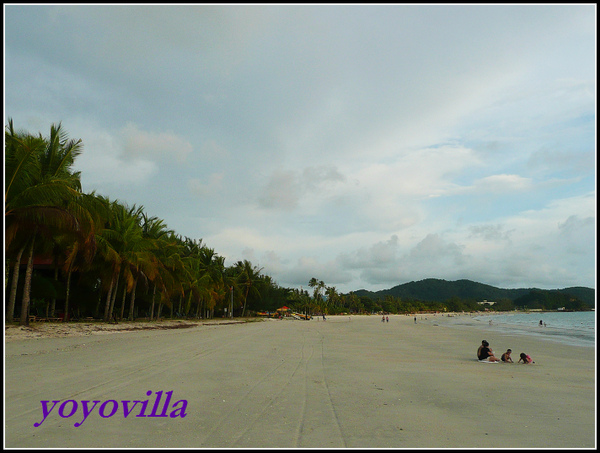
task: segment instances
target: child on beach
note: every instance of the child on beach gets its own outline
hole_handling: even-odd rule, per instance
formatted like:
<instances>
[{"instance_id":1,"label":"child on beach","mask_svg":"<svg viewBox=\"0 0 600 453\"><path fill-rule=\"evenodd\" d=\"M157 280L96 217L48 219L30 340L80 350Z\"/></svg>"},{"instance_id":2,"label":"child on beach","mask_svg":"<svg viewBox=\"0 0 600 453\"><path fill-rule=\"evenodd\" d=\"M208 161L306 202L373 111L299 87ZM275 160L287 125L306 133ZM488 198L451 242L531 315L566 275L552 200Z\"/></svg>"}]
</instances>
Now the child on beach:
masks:
<instances>
[{"instance_id":1,"label":"child on beach","mask_svg":"<svg viewBox=\"0 0 600 453\"><path fill-rule=\"evenodd\" d=\"M523 364L530 364L535 363L530 356L524 353L522 353L520 354L520 358L518 361L519 364L522 360L523 362Z\"/></svg>"},{"instance_id":2,"label":"child on beach","mask_svg":"<svg viewBox=\"0 0 600 453\"><path fill-rule=\"evenodd\" d=\"M513 361L511 357L511 354L512 350L508 348L506 352L502 354L501 359L502 362L511 363L513 363Z\"/></svg>"}]
</instances>

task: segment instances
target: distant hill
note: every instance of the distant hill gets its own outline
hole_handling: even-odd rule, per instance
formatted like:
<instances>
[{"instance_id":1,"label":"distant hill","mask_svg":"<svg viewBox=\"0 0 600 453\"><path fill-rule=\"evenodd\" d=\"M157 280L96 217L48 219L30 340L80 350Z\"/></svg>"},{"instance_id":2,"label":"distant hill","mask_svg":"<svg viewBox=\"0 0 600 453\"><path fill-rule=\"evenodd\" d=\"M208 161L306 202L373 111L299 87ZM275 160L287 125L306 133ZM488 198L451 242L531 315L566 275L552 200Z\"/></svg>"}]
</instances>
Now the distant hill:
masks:
<instances>
[{"instance_id":1,"label":"distant hill","mask_svg":"<svg viewBox=\"0 0 600 453\"><path fill-rule=\"evenodd\" d=\"M477 301L498 301L502 299L514 300L524 296L533 291L551 292L556 291L580 299L586 306L595 307L595 289L583 287L575 287L551 290L541 290L536 288L504 289L468 280L447 281L442 279L435 279L431 278L415 282L415 281L396 286L389 289L373 292L363 289L353 292L360 297L368 297L373 300L382 299L388 296L434 302L443 302L453 297L457 297L468 300L473 299Z\"/></svg>"}]
</instances>

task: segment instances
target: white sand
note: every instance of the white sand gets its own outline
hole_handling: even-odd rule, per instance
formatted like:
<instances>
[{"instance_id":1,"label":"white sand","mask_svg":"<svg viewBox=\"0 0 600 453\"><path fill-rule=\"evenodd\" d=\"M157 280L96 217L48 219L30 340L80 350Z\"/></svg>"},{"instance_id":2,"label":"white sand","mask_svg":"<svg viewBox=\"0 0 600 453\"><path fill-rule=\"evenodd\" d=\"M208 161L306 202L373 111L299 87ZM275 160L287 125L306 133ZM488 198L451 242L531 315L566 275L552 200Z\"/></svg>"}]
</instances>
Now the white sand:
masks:
<instances>
[{"instance_id":1,"label":"white sand","mask_svg":"<svg viewBox=\"0 0 600 453\"><path fill-rule=\"evenodd\" d=\"M282 320L221 325L203 325L182 329L132 331L109 334L71 335L55 338L16 339L19 328L12 327L5 334L5 447L88 447L301 448L305 447L356 448L382 447L405 448L595 448L596 442L595 348L564 345L529 336L509 336L485 330L485 326L446 326L451 319L439 317L413 323L413 317L390 316L390 323L382 323L377 316L340 316L319 321ZM187 417L135 417L138 409L125 419L121 407L113 417L100 417L97 406L79 428L72 425L83 420L81 401L136 400L154 402L145 392L173 391L172 403L185 399ZM474 353L484 337L498 354L511 346L515 362L520 351L533 356L535 365L477 363ZM78 411L68 419L58 416L58 406L68 399L79 402ZM39 427L33 427L43 419L41 400L60 401ZM67 403L62 414L66 415L74 403Z\"/></svg>"}]
</instances>

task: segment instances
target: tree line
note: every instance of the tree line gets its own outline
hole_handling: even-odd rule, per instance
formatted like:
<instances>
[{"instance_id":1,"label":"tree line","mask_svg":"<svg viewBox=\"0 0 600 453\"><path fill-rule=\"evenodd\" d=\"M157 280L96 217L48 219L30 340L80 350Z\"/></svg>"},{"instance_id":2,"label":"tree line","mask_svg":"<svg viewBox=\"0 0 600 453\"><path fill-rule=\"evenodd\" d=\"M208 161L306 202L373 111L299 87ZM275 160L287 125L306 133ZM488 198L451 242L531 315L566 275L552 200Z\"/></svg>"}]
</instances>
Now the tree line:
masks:
<instances>
[{"instance_id":1,"label":"tree line","mask_svg":"<svg viewBox=\"0 0 600 453\"><path fill-rule=\"evenodd\" d=\"M163 220L148 214L143 206L129 205L96 193L83 193L81 183L81 175L73 169L75 160L82 153L83 141L70 139L60 124L51 126L49 136L35 135L16 129L10 119L5 129L5 319L11 322L17 312L20 325L28 324L30 313L54 317L61 312L65 321L74 316L95 315L107 321L114 319L133 319L141 313L151 320L161 316L163 310L168 309L171 316L213 317L217 310L231 315L246 316L250 300L257 297L262 289L272 297L278 290L277 285L248 260L238 261L231 266L225 266L225 260L199 239L184 237L169 229ZM34 268L34 261L44 258L50 265Z\"/></svg>"},{"instance_id":2,"label":"tree line","mask_svg":"<svg viewBox=\"0 0 600 453\"><path fill-rule=\"evenodd\" d=\"M412 313L422 311L476 311L482 308L476 301L453 297L445 301L433 302L389 295L376 299L352 293L344 294L314 277L307 283L310 290L281 287L247 259L226 267L224 258L198 239L182 236L168 228L164 220L148 214L142 206L130 205L93 192L83 193L80 172L74 171L74 162L83 150L82 141L70 139L60 124L51 126L47 137L16 130L10 119L5 130L5 320L11 323L17 313L20 325L28 325L30 314L48 318L60 317L65 321L89 316L107 321L144 317L151 320L166 316L175 317L211 318L217 316L246 316L258 311L273 311L285 304L296 311L309 314L370 313ZM517 308L581 309L579 300L542 292L523 296L522 300L500 300L492 309L509 310ZM44 259L45 266L33 266L36 260Z\"/></svg>"}]
</instances>

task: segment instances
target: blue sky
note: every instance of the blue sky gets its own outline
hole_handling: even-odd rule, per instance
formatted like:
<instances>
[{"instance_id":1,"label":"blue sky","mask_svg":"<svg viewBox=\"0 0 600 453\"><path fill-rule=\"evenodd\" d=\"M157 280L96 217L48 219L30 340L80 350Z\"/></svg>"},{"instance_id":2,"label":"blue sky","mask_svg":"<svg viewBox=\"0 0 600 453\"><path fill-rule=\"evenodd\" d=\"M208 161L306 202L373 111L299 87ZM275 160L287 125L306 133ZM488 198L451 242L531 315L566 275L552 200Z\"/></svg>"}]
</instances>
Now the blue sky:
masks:
<instances>
[{"instance_id":1,"label":"blue sky","mask_svg":"<svg viewBox=\"0 0 600 453\"><path fill-rule=\"evenodd\" d=\"M141 205L181 235L203 240L230 264L247 258L283 287L306 287L312 276L343 292L364 288L375 291L422 278L469 279L504 288L596 286L596 5L587 5L117 5L5 5L5 119L12 118L17 128L46 134L51 124L61 122L72 138L82 138L85 150L77 162L84 188L132 205Z\"/></svg>"}]
</instances>

